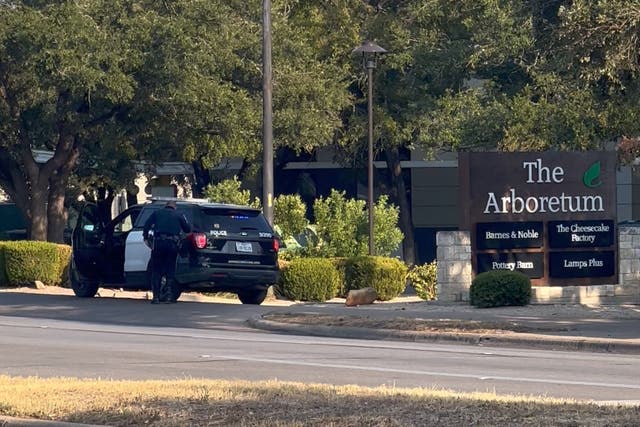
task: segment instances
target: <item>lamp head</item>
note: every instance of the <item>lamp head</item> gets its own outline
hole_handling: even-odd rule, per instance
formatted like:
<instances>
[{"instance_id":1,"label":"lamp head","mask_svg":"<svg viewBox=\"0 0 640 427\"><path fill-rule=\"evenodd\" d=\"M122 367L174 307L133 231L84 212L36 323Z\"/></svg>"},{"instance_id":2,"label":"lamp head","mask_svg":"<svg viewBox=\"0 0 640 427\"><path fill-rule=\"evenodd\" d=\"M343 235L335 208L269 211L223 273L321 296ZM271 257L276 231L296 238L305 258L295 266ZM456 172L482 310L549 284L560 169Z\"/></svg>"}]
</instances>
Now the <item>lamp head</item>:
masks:
<instances>
[{"instance_id":1,"label":"lamp head","mask_svg":"<svg viewBox=\"0 0 640 427\"><path fill-rule=\"evenodd\" d=\"M354 49L351 53L358 55L362 55L363 65L367 68L375 68L377 56L387 53L387 50L383 48L377 44L373 41L369 40L364 40L362 44Z\"/></svg>"}]
</instances>

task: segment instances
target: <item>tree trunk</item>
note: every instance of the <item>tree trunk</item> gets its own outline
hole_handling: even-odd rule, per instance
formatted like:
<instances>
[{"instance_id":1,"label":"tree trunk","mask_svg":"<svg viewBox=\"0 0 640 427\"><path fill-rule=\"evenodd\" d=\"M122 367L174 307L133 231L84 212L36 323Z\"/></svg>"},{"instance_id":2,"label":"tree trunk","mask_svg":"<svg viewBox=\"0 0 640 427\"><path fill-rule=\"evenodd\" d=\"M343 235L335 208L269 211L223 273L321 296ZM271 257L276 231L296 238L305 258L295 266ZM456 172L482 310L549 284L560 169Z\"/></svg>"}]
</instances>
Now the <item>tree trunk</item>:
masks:
<instances>
[{"instance_id":1,"label":"tree trunk","mask_svg":"<svg viewBox=\"0 0 640 427\"><path fill-rule=\"evenodd\" d=\"M47 207L46 207L48 188L43 183L31 183L31 191L27 216L28 228L28 238L31 240L42 241L46 241L48 224L47 217Z\"/></svg>"},{"instance_id":2,"label":"tree trunk","mask_svg":"<svg viewBox=\"0 0 640 427\"><path fill-rule=\"evenodd\" d=\"M400 163L399 151L397 147L384 150L394 195L399 208L399 226L404 235L403 244L403 254L404 260L407 264L412 265L416 263L416 256L414 232L411 216L411 210Z\"/></svg>"},{"instance_id":3,"label":"tree trunk","mask_svg":"<svg viewBox=\"0 0 640 427\"><path fill-rule=\"evenodd\" d=\"M67 218L67 211L65 208L66 189L68 184L68 174L60 173L62 174L56 174L51 177L48 197L47 212L48 223L47 232L47 239L49 242L60 243L64 243L64 230L66 226Z\"/></svg>"}]
</instances>

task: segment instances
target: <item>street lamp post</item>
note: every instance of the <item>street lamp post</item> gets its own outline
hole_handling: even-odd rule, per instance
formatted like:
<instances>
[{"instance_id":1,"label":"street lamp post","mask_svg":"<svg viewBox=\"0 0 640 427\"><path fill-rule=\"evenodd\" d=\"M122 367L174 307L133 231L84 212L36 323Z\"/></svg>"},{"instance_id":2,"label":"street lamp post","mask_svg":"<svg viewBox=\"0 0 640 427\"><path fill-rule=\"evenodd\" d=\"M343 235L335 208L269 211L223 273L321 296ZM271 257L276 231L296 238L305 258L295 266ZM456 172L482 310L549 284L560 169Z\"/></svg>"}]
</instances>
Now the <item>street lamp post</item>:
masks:
<instances>
[{"instance_id":1,"label":"street lamp post","mask_svg":"<svg viewBox=\"0 0 640 427\"><path fill-rule=\"evenodd\" d=\"M264 215L268 222L273 226L273 205L274 183L273 160L273 130L272 91L272 48L271 25L271 0L263 0L263 44L262 48L263 52L263 196L262 200Z\"/></svg>"},{"instance_id":2,"label":"street lamp post","mask_svg":"<svg viewBox=\"0 0 640 427\"><path fill-rule=\"evenodd\" d=\"M388 52L373 41L364 40L362 44L353 50L354 54L362 55L363 65L367 72L368 86L368 198L367 198L369 230L369 255L375 255L374 238L374 203L373 198L374 188L373 159L374 161L373 145L373 71L376 67L377 56Z\"/></svg>"}]
</instances>

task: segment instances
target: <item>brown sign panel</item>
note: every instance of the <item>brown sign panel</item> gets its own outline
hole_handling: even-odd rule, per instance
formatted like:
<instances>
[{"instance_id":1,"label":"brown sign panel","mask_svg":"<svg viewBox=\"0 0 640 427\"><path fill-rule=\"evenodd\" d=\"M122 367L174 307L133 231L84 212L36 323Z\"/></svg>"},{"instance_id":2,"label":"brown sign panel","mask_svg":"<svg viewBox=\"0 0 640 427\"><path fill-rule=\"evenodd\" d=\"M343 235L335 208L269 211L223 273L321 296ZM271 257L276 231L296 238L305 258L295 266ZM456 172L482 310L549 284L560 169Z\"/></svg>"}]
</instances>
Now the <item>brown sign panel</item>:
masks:
<instances>
[{"instance_id":1,"label":"brown sign panel","mask_svg":"<svg viewBox=\"0 0 640 427\"><path fill-rule=\"evenodd\" d=\"M459 164L461 191L461 228L471 231L474 272L479 272L478 259L508 258L514 249L525 248L528 253L548 253L550 247L583 252L608 250L607 261L616 256L617 237L614 226L616 219L616 152L539 152L521 153L483 152L479 153L460 153ZM545 266L536 265L536 269L542 268L544 272L534 285L613 283L616 272L615 266L598 269L584 270L580 274L564 273L564 262L557 263L554 255L554 275L549 274L549 257L544 255ZM478 257L482 253L494 255Z\"/></svg>"}]
</instances>

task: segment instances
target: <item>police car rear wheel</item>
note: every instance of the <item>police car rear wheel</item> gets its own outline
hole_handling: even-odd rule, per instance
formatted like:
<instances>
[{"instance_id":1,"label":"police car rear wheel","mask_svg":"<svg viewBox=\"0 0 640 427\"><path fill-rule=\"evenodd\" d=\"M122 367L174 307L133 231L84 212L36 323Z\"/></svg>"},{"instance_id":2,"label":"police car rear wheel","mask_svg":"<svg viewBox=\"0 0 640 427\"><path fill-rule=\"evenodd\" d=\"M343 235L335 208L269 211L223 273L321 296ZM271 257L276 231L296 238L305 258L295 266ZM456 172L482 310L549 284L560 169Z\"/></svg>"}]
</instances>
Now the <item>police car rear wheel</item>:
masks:
<instances>
[{"instance_id":1,"label":"police car rear wheel","mask_svg":"<svg viewBox=\"0 0 640 427\"><path fill-rule=\"evenodd\" d=\"M267 289L262 290L258 290L244 291L238 292L238 297L243 304L247 304L258 305L262 303L265 299L267 295Z\"/></svg>"},{"instance_id":2,"label":"police car rear wheel","mask_svg":"<svg viewBox=\"0 0 640 427\"><path fill-rule=\"evenodd\" d=\"M89 280L83 277L78 271L73 260L72 261L69 270L69 277L71 285L73 291L76 296L84 298L89 298L94 297L98 290L99 286L97 282Z\"/></svg>"}]
</instances>

